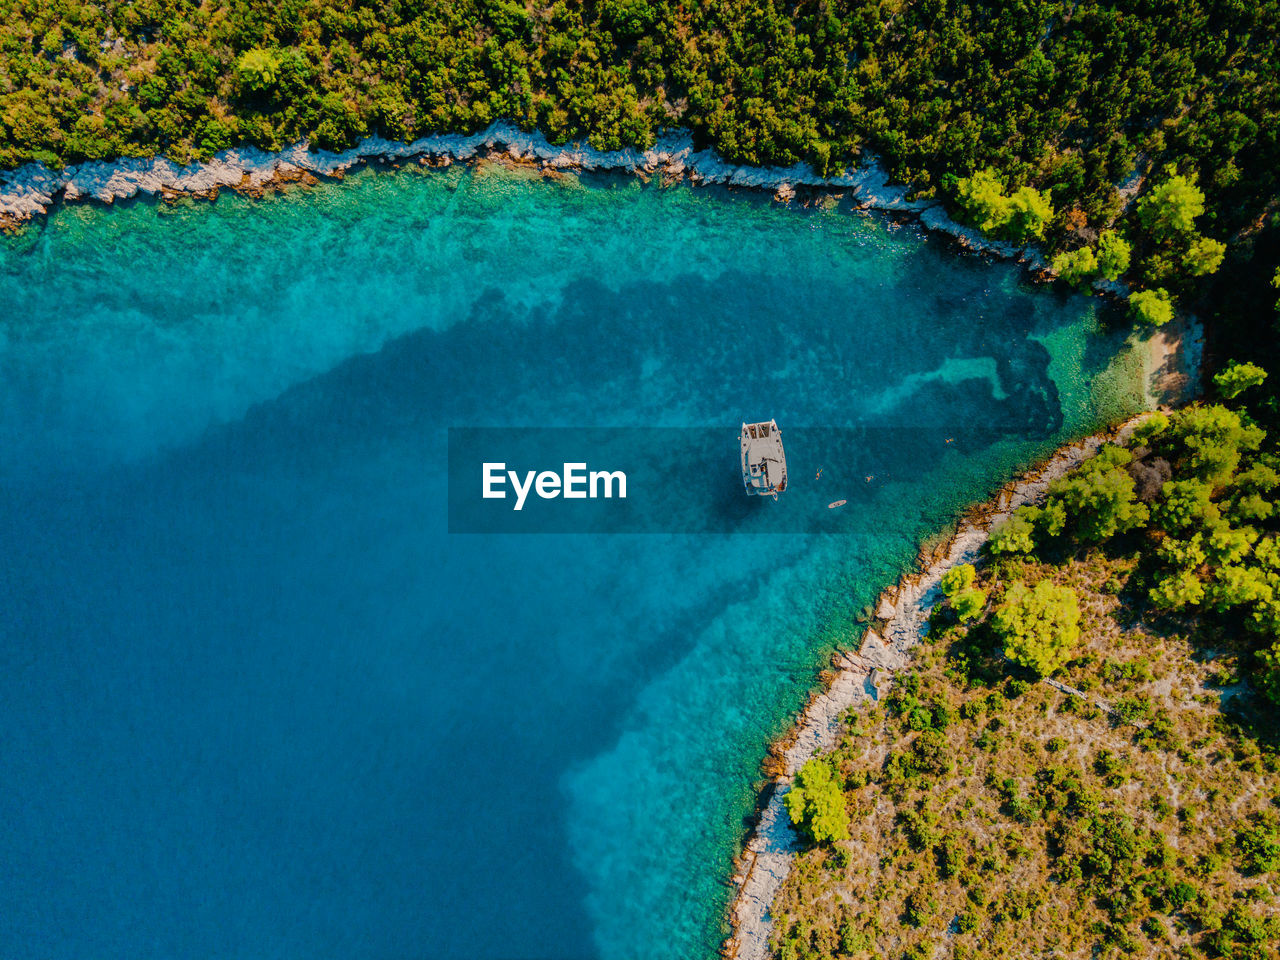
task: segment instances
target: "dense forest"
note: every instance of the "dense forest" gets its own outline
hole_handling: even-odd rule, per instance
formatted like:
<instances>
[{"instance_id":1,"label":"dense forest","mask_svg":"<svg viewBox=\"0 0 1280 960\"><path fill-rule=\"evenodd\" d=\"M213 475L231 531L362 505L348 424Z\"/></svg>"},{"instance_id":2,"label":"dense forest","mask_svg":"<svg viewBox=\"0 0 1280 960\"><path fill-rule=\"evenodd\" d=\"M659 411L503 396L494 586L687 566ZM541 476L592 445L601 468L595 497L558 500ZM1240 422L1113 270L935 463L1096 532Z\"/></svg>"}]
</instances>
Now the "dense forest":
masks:
<instances>
[{"instance_id":1,"label":"dense forest","mask_svg":"<svg viewBox=\"0 0 1280 960\"><path fill-rule=\"evenodd\" d=\"M846 167L868 147L921 196L943 196L991 234L1048 241L1058 272L1076 283L1122 276L1149 291L1132 306L1137 318L1157 324L1170 317L1172 301L1201 295L1233 240L1251 263L1255 235L1273 229L1280 157L1280 2L1136 0L1065 2L1050 0L836 0L781 6L762 0L675 3L650 0L272 0L99 0L0 0L0 167L160 153L185 162L243 142L274 149L302 139L336 150L372 133L405 141L432 132L472 132L501 117L543 132L554 142L584 139L597 147L648 146L664 128L684 128L731 160L749 164L806 162L825 173Z\"/></svg>"}]
</instances>

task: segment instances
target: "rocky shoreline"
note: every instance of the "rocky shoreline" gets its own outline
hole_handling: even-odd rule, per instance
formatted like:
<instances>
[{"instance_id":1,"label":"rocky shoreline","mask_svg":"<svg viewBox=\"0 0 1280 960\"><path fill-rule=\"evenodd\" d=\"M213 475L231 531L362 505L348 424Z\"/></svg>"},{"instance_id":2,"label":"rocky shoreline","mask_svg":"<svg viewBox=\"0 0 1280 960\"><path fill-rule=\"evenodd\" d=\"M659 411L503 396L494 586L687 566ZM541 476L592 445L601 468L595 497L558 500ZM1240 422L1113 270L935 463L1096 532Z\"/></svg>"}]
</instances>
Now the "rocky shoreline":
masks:
<instances>
[{"instance_id":1,"label":"rocky shoreline","mask_svg":"<svg viewBox=\"0 0 1280 960\"><path fill-rule=\"evenodd\" d=\"M735 866L734 884L738 889L729 913L732 932L720 951L727 960L767 960L772 926L769 907L788 874L799 845L782 800L795 774L807 760L836 746L841 715L851 706L867 699L877 700L890 684L892 675L909 661L912 649L926 636L930 612L941 597L940 580L950 567L977 561L993 527L1022 505L1042 501L1050 483L1093 455L1104 442L1126 436L1149 414L1143 412L1117 426L1059 449L1048 461L1006 485L991 500L967 512L954 535L932 550L921 550L920 572L906 575L880 595L874 607L874 618L857 651L838 651L833 657L831 670L822 672L823 690L814 693L793 727L773 745L763 767L770 780L762 793L758 822Z\"/></svg>"},{"instance_id":2,"label":"rocky shoreline","mask_svg":"<svg viewBox=\"0 0 1280 960\"><path fill-rule=\"evenodd\" d=\"M470 135L433 135L406 144L372 136L346 152L311 151L304 142L274 153L247 147L221 152L207 162L181 165L162 157L86 162L55 171L36 163L0 173L0 229L15 230L60 202L91 201L110 203L140 195L214 199L224 188L256 196L289 183L311 184L322 178L339 178L354 168L369 163L418 163L435 166L493 158L537 165L547 171L615 172L661 177L664 183L686 180L697 185L719 185L769 191L781 202L795 198L797 188L848 191L862 208L912 213L930 230L946 233L967 249L1022 261L1035 272L1048 269L1040 250L986 238L978 230L954 222L938 200L908 200L906 186L890 184L888 176L872 155L855 172L824 178L802 163L791 167L747 167L726 163L711 150L696 150L688 133L666 134L649 150L600 151L580 144L556 146L537 133L527 133L506 122L496 122L483 132Z\"/></svg>"}]
</instances>

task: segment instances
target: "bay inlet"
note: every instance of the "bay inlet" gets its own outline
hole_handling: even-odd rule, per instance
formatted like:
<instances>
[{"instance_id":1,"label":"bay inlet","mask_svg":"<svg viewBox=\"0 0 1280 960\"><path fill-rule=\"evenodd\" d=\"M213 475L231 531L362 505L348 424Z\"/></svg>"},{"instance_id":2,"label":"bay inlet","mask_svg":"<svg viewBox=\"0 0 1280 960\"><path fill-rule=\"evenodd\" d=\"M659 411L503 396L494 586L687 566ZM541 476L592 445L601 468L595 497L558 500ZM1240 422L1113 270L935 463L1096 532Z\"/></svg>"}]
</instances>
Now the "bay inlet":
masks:
<instances>
[{"instance_id":1,"label":"bay inlet","mask_svg":"<svg viewBox=\"0 0 1280 960\"><path fill-rule=\"evenodd\" d=\"M1093 299L1030 287L1018 266L962 256L920 230L829 201L804 209L725 191L483 166L353 174L344 181L256 201L63 207L0 244L0 631L0 754L9 788L0 800L0 855L23 872L0 887L0 929L15 958L152 955L541 958L712 958L722 939L729 877L767 742L803 704L832 648L857 638L861 609L913 562L918 544L1031 460L1142 405L1142 360ZM744 500L736 460L739 423L774 418L788 430L789 489L780 502L752 502L730 533L449 535L441 480L449 427L724 428L727 489ZM789 533L754 533L754 510L811 509L840 527ZM859 430L876 442L840 450L790 439Z\"/></svg>"}]
</instances>

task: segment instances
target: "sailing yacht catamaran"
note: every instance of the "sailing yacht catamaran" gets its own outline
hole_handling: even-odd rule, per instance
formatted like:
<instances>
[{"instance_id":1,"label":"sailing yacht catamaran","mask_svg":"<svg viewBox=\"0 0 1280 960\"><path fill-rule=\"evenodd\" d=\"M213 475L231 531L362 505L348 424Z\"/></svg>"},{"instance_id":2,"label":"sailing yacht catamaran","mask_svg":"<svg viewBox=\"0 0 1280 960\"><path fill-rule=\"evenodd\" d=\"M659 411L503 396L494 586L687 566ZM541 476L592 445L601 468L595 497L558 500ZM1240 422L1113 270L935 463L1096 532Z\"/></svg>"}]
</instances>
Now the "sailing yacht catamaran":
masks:
<instances>
[{"instance_id":1,"label":"sailing yacht catamaran","mask_svg":"<svg viewBox=\"0 0 1280 960\"><path fill-rule=\"evenodd\" d=\"M743 482L749 495L771 496L776 500L779 493L785 491L787 484L787 468L780 430L774 420L750 424L743 422L740 437Z\"/></svg>"}]
</instances>

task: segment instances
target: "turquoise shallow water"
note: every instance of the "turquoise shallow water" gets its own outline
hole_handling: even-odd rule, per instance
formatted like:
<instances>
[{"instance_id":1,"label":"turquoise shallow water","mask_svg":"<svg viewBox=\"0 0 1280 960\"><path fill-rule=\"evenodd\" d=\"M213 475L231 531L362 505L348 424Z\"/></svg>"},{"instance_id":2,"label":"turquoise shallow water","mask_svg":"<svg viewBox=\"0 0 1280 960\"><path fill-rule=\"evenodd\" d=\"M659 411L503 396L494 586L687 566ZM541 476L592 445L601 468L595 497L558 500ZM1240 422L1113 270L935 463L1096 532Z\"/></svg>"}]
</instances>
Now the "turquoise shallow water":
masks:
<instances>
[{"instance_id":1,"label":"turquoise shallow water","mask_svg":"<svg viewBox=\"0 0 1280 960\"><path fill-rule=\"evenodd\" d=\"M544 182L524 174L487 169L373 174L259 203L226 196L212 205L72 207L0 246L0 763L0 936L9 957L710 958L721 940L726 877L767 739L799 705L832 645L857 633L852 617L913 559L916 543L1031 458L1131 405L1132 366L1098 330L1095 303L1027 289L1013 267L957 256L916 229L841 209L788 210L760 198L618 180ZM859 534L449 535L442 464L449 426L723 426L732 451L739 421L763 415L795 428L866 427L904 438L897 463L870 481L856 451L826 463L820 450L798 450L790 504L849 498Z\"/></svg>"}]
</instances>

